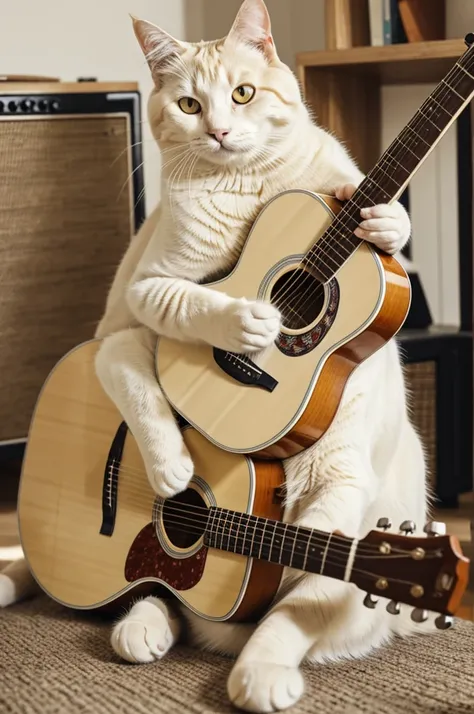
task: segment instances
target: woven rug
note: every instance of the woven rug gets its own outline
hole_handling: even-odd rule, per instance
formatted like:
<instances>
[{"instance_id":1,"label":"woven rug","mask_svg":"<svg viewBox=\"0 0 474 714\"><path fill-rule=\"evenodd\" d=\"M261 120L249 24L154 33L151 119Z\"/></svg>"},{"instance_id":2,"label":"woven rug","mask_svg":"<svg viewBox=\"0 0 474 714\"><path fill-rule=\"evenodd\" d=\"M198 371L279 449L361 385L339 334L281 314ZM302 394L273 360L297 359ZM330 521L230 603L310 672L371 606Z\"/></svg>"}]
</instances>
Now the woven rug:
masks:
<instances>
[{"instance_id":1,"label":"woven rug","mask_svg":"<svg viewBox=\"0 0 474 714\"><path fill-rule=\"evenodd\" d=\"M108 643L110 623L90 614L71 612L42 596L0 612L0 713L5 714L173 714L195 713L218 714L236 711L228 704L225 686L231 660L180 647L159 663L141 666L124 664L116 659ZM430 637L399 641L365 660L304 668L308 690L300 703L290 711L299 714L458 714L474 712L474 624L459 621L454 629Z\"/></svg>"}]
</instances>

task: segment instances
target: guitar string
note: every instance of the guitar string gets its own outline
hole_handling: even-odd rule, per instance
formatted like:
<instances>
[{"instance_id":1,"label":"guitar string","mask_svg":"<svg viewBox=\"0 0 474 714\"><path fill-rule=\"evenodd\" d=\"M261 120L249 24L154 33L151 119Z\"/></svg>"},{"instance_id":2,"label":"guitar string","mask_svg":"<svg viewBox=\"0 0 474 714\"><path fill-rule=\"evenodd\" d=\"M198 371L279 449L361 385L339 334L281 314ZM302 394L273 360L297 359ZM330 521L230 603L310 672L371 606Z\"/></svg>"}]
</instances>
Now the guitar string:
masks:
<instances>
[{"instance_id":1,"label":"guitar string","mask_svg":"<svg viewBox=\"0 0 474 714\"><path fill-rule=\"evenodd\" d=\"M430 119L423 115L421 110L428 104L437 90L443 91L443 97L440 97L441 101L450 93L450 89L440 83L437 87L429 96L406 127L397 136L384 153L381 158L372 171L385 173L395 184L399 183L395 180L393 172L389 174L382 169L380 165L382 159L385 154L390 154L392 149L399 143L408 148L400 155L403 157L410 153L410 148L416 148L416 140L414 140L412 135L413 129L409 128L413 121L413 128L421 129L421 127L415 123L420 122L424 125L430 124ZM322 248L328 243L329 239L337 235L350 243L350 239L337 230L338 219L344 216L353 198L345 203L344 207L338 215L333 223L327 230L320 241L313 247ZM462 69L458 69L456 65L450 71L445 79L455 79L452 75L458 75L461 79L465 79ZM319 260L323 267L331 269L330 265L325 264L324 260ZM392 164L390 168L395 170L394 163L397 163L395 159L390 156ZM370 202L375 200L372 196L364 194ZM408 131L411 131L406 142L403 141ZM336 251L337 254L344 259L348 258L350 254L346 256L342 256ZM373 177L379 178L379 173L373 173ZM354 247L352 244L350 250L351 253ZM448 114L452 116L447 110L443 110ZM453 89L459 85L452 85ZM421 136L415 134L421 140ZM384 191L381 187L377 187L381 190ZM406 173L411 173L408 169ZM318 265L313 265L316 269ZM351 219L356 216L350 216ZM431 121L431 124L435 123Z\"/></svg>"},{"instance_id":2,"label":"guitar string","mask_svg":"<svg viewBox=\"0 0 474 714\"><path fill-rule=\"evenodd\" d=\"M380 174L385 174L394 184L399 186L398 182L395 177L397 160L391 156L391 149L401 143L405 150L398 154L402 160L409 152L416 156L418 163L422 161L418 156L416 152L410 149L416 149L422 140L429 148L433 144L428 144L423 138L420 133L424 127L430 124L435 125L440 134L444 129L439 129L438 125L428 117L422 113L423 108L431 102L438 89L441 94L435 96L443 102L446 97L451 94L451 90L459 86L460 82L454 83L448 85L438 86L429 96L421 106L413 118L400 134L396 137L392 143L384 153L378 163L381 164L383 155L388 154L390 159L390 165L388 168L390 173L380 166L376 165L372 171L367 177L375 186L375 191L379 190L386 193L385 189L378 185L376 179L380 179ZM353 198L345 203L344 207L338 215L336 219L323 235L322 239L313 247L317 250L322 248L324 254L324 246L328 244L331 239L337 236L349 242L350 246L349 255L342 256L337 250L335 245L332 247L334 251L344 261L346 261L355 248L351 243L351 238L347 237L336 227L346 212L350 220L357 218L346 210L351 208L350 204L354 203L356 210L360 210L354 200L357 193L357 189ZM454 80L460 78L461 82L465 77L465 73L455 65L446 77ZM331 268L321 259L315 265L310 259L309 263L321 275L320 271L317 266L320 262L324 268ZM369 194L373 192L374 186L368 192L363 194L373 205L376 205L374 196ZM276 307L280 306L276 303L281 300L284 295L275 295ZM440 109L451 117L454 116L440 105ZM300 289L308 278L308 273L306 273ZM293 309L297 312L302 299L300 296L300 302ZM294 285L288 288L285 292L285 295L289 289L295 289L297 280ZM347 245L344 249L344 244L340 244L342 249L347 250ZM311 290L312 278L308 289ZM361 192L363 181L359 190ZM452 73L457 76L451 77ZM413 172L407 170L408 174ZM300 263L300 267L305 264Z\"/></svg>"},{"instance_id":3,"label":"guitar string","mask_svg":"<svg viewBox=\"0 0 474 714\"><path fill-rule=\"evenodd\" d=\"M132 499L130 502L130 493L126 495L128 503L133 502L137 505L142 505L142 500L138 497L141 491L145 497L149 497L153 493L150 486L139 489L134 488L132 492ZM196 516L203 516L204 512L209 514L209 508L205 506L191 505L193 506L180 506L181 509L187 513L192 513L191 509L195 509L193 511ZM115 465L113 467L118 476L120 472L125 473L129 473L133 476L146 476L146 472ZM326 534L322 535L317 529L309 529L314 531L312 535L318 541L324 544L326 543ZM378 546L367 544L363 544L365 552L378 552ZM333 533L333 538L338 538L342 541L339 545L346 547L346 541L351 539L346 536L339 536ZM392 548L392 550L401 553L409 553L412 551L399 548ZM179 505L169 500L166 500L166 506L173 504L174 508ZM248 517L256 517L251 514L242 513L241 515ZM286 525L297 528L292 524L281 524ZM154 503L153 508L158 504ZM115 485L113 490L117 490ZM240 515L238 511L235 515ZM264 527L261 528L263 533ZM115 492L114 496L118 495Z\"/></svg>"},{"instance_id":4,"label":"guitar string","mask_svg":"<svg viewBox=\"0 0 474 714\"><path fill-rule=\"evenodd\" d=\"M372 174L365 177L373 184L375 184L375 192L378 189L384 193L388 193L377 183L375 179L379 180L379 176L380 172L384 173L394 184L400 186L396 178L396 176L399 171L395 165L396 164L402 168L404 167L391 155L391 151L397 144L401 144L406 150L399 152L401 162L408 153L411 153L417 157L418 165L423 159L419 157L415 150L423 142L429 147L427 152L423 153L425 157L428 153L432 144L428 144L421 135L424 128L430 124L434 126L438 129L438 137L442 131L435 122L422 113L423 108L433 102L433 95L442 102L447 96L451 95L451 89L455 89L459 86L460 82L456 83L452 82L449 86L443 85L441 88L438 84L439 95L436 95L436 89L428 97L404 130L399 134L379 160L380 165L384 154L389 154L390 164L388 171L383 169L382 166L374 167ZM341 237L350 242L353 235L352 231L350 239L334 228L344 209L342 209L333 224L323 235L322 239L314 247L317 251L320 245L323 245L336 236ZM304 305L308 302L308 295L311 291L313 279L309 279L309 286L307 286L305 292L301 293L304 287L304 282L308 280L306 276L304 280L299 286L300 294L297 302L292 309L298 314L299 310L304 309ZM373 188L363 194L367 199L375 205L375 200L372 194ZM345 205L344 208L350 207L350 203L353 202L355 207L358 211L358 205L352 197ZM443 111L451 117L454 116L448 110L443 108L440 103L440 110ZM346 260L355 249L355 247L351 245L348 255L342 258ZM409 138L404 142L404 136L410 130ZM460 70L461 82L465 77L462 70ZM349 220L356 219L356 215L350 214ZM347 250L343 243L340 248ZM406 169L408 175L413 172ZM335 251L340 258L340 252ZM309 300L313 299L310 293ZM363 185L362 181L359 191ZM315 264L310 261L311 265Z\"/></svg>"},{"instance_id":5,"label":"guitar string","mask_svg":"<svg viewBox=\"0 0 474 714\"><path fill-rule=\"evenodd\" d=\"M419 132L430 123L438 127L433 121L423 114L422 110L433 101L440 100L440 108L452 117L456 112L452 115L448 110L441 106L446 97L452 94L462 81L466 79L463 65L469 71L471 65L467 63L467 66L456 63L444 79L444 86L441 81L421 106L412 119L390 145L372 171L366 178L373 184L364 195L372 204L376 205L375 199L371 194L379 190L389 195L377 182L382 174L386 174L396 186L398 182L395 178L395 163L399 163L391 154L391 150L401 144L403 148L399 155L401 160L411 152L416 158L418 166L424 157L419 158L416 149L423 140ZM361 192L363 188L359 187L324 234L309 253L314 249L316 250L316 263L306 255L305 260L317 273L322 274L317 265L330 269L330 272L335 272L325 262L318 252L328 255L325 251L325 246L328 246L345 262L357 247L351 243L354 234L352 230L349 238L338 227L345 217L348 221L356 220L357 211L360 211L357 194ZM304 326L305 320L298 310L304 310L306 305L315 299L313 284L314 280L308 272L303 270L305 263L300 263L296 270L300 271L288 281L287 286L283 286L284 291L283 295L277 293L272 302L284 314L281 303L291 290L294 295L297 289L303 290L305 282L307 283L306 290L299 296L297 304L293 306L287 305ZM330 242L336 237L348 241L350 246L347 256L341 256L334 243L331 247ZM384 155L390 156L389 174L380 166ZM250 356L246 354L243 359L248 365L252 364ZM288 327L292 329L298 329L298 325L292 324L291 315ZM316 289L318 298L323 289L320 283ZM335 263L338 271L340 267L335 259L329 255L328 257ZM356 211L356 216L351 211L353 207ZM414 172L407 169L407 175ZM467 98L463 98L461 105L465 102ZM474 58L471 58L473 67L474 65ZM340 242L341 248L344 248L344 244ZM358 239L361 243L364 239ZM469 53L473 48L468 49Z\"/></svg>"},{"instance_id":6,"label":"guitar string","mask_svg":"<svg viewBox=\"0 0 474 714\"><path fill-rule=\"evenodd\" d=\"M274 538L280 538L287 552L291 551L302 556L300 551L294 551L299 533L287 533L287 529L282 533L267 531L265 526L260 528L258 524L250 522L246 523L235 523L235 518L242 516L238 512L229 519L230 514L224 517L209 510L206 522L203 527L206 532L212 531L216 518L220 525L216 529L214 535L229 539L242 540L247 539L247 530L250 529L251 533L262 537L257 545L261 543L261 548L265 543L267 536L270 542L274 542ZM187 517L186 513L180 512L172 512L173 519L168 517L166 521L172 525L187 526L189 532L204 535L203 531L195 525L195 519ZM381 560L392 559L413 559L412 551L392 552L385 554L378 550L376 554L363 555L364 559L377 559ZM349 555L352 546L353 540L349 539L350 541L347 545L347 552L340 552L336 551L335 555L345 557ZM163 516L163 522L167 505L164 510L162 506L155 506L153 510L154 515L159 514ZM431 551L426 553L423 559L438 559L439 555ZM234 526L237 530L245 528L245 535L233 532ZM293 534L293 543L284 544L285 539L287 539ZM208 528L207 524L211 516L213 520L212 528ZM292 524L278 523L278 527L283 528ZM328 533L325 543L334 534ZM322 548L322 544L318 544L317 548ZM250 514L241 514L245 517ZM358 546L357 553L361 552ZM312 532L309 537L312 539ZM312 557L317 557L313 553Z\"/></svg>"},{"instance_id":7,"label":"guitar string","mask_svg":"<svg viewBox=\"0 0 474 714\"><path fill-rule=\"evenodd\" d=\"M404 150L398 154L401 160L410 153L416 156L418 164L422 161L418 156L415 150L423 139L420 134L423 128L431 123L439 129L438 125L429 118L423 114L422 110L434 100L437 104L437 98L442 103L465 78L465 74L461 66L456 64L446 76L445 80L454 80L448 84L439 83L437 87L427 98L410 122L396 138L384 153L378 163L381 164L383 156L388 155L390 159L388 171L377 164L367 178L373 183L371 188L363 195L375 206L376 202L371 194L378 189L383 192L387 193L377 182L385 174L396 186L399 182L395 179L396 163L402 168L404 167L391 154L392 149L401 144ZM320 296L325 290L319 283L314 294L314 279L309 272L304 270L304 263L300 263L297 269L299 273L291 279L280 290L280 294L276 294L272 302L284 314L281 303L283 299L289 292L296 293L297 289L303 290L306 282L306 288L298 298L295 306L287 305L296 316L303 326L305 325L304 315L300 314L299 310L304 310L306 305ZM351 242L353 231L348 238L337 226L346 214L346 220L354 220L359 210L359 205L355 200L357 193L363 191L361 187L354 193L354 197L347 201L336 219L323 235L322 239L316 244L316 250L321 250L325 254L324 246L337 236L349 242L350 247L349 252L346 256L341 256L334 244L332 247L334 252L346 261L356 248ZM331 269L321 257L316 264L306 257L306 261L320 274L319 263L322 267ZM288 328L298 330L299 326L292 323L292 316L290 316ZM242 360L250 366L252 363L250 355L245 355ZM454 116L440 104L440 109L450 116ZM356 215L351 212L352 208L356 208ZM413 172L406 169L408 175ZM466 68L472 69L469 63ZM345 248L342 242L340 247ZM474 65L474 58L471 64Z\"/></svg>"},{"instance_id":8,"label":"guitar string","mask_svg":"<svg viewBox=\"0 0 474 714\"><path fill-rule=\"evenodd\" d=\"M372 580L375 578L379 579L379 578L383 577L380 573L372 572L369 570L353 567L351 570L351 574L358 574L366 576ZM343 569L347 566L347 557L343 562L336 560L332 555L328 555L325 560L325 564L326 564ZM417 582L404 579L390 577L388 579L390 584L403 584L411 586L418 583ZM203 543L204 546L208 548L212 548L226 552L232 552L231 550L223 547L223 537L221 537L221 546L213 545L210 543ZM280 563L280 565L301 570L298 566L288 565L285 563ZM251 554L241 553L242 557L256 558L256 556L252 556ZM285 554L289 552L293 553L294 549L291 547L284 550ZM217 538L221 535L220 533L211 531L211 534ZM253 541L250 536L246 536L247 540L250 539L250 548L252 548ZM261 557L261 552L260 554L259 560L267 560L267 562L273 562ZM306 563L311 556L307 555ZM380 595L384 598L384 594L381 591ZM204 537L204 534L200 533L200 537ZM308 573L313 571L304 571Z\"/></svg>"}]
</instances>

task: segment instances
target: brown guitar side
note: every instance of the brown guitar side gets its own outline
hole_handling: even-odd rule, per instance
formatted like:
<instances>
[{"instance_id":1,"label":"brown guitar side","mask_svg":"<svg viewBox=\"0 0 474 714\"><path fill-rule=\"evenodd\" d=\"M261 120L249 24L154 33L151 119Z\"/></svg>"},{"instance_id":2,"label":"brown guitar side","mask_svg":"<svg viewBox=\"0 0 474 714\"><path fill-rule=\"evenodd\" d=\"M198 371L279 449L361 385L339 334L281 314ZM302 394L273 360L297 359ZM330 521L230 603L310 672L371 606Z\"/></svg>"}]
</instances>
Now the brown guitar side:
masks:
<instances>
[{"instance_id":1,"label":"brown guitar side","mask_svg":"<svg viewBox=\"0 0 474 714\"><path fill-rule=\"evenodd\" d=\"M283 566L261 560L254 560L248 585L243 601L231 621L245 621L257 619L270 605L278 590L283 572ZM284 471L280 462L254 462L256 478L256 489L254 507L252 511L253 515L281 521L283 511L279 494L280 488L284 485L285 477Z\"/></svg>"},{"instance_id":2,"label":"brown guitar side","mask_svg":"<svg viewBox=\"0 0 474 714\"><path fill-rule=\"evenodd\" d=\"M290 431L276 443L256 453L257 457L268 459L286 459L310 447L320 439L330 426L335 416L343 395L347 383L353 371L397 334L405 320L411 303L411 290L408 276L397 260L385 254L380 254L386 281L386 291L383 304L376 318L367 329L332 354L325 364L309 402L303 414ZM340 209L342 204L326 195L324 200L336 214Z\"/></svg>"}]
</instances>

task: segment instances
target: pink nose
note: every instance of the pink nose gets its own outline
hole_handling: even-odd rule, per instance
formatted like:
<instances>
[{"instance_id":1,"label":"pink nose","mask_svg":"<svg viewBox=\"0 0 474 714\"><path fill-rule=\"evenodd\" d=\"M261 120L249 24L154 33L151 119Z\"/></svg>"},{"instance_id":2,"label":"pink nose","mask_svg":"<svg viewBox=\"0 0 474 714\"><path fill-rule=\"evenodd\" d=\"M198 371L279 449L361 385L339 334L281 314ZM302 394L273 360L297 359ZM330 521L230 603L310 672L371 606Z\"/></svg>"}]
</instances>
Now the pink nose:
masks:
<instances>
[{"instance_id":1,"label":"pink nose","mask_svg":"<svg viewBox=\"0 0 474 714\"><path fill-rule=\"evenodd\" d=\"M219 143L223 142L225 136L229 135L229 130L223 129L214 129L209 132L208 131L209 135L210 136L216 139Z\"/></svg>"}]
</instances>

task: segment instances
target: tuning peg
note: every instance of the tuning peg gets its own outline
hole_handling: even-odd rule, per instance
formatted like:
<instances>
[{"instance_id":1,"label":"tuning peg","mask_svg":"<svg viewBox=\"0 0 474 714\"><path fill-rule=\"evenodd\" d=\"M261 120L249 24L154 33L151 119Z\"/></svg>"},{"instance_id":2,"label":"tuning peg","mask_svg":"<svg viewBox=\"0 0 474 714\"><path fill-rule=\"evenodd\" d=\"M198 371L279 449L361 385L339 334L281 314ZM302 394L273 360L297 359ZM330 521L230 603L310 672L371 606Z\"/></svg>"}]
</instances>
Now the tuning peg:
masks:
<instances>
[{"instance_id":1,"label":"tuning peg","mask_svg":"<svg viewBox=\"0 0 474 714\"><path fill-rule=\"evenodd\" d=\"M388 612L393 615L396 615L400 614L400 603L393 600L392 600L387 604L386 608L387 612Z\"/></svg>"},{"instance_id":2,"label":"tuning peg","mask_svg":"<svg viewBox=\"0 0 474 714\"><path fill-rule=\"evenodd\" d=\"M414 522L410 520L406 520L401 523L400 528L400 533L402 533L406 535L411 535L415 532L416 528L416 526Z\"/></svg>"},{"instance_id":3,"label":"tuning peg","mask_svg":"<svg viewBox=\"0 0 474 714\"><path fill-rule=\"evenodd\" d=\"M469 48L474 42L474 33L468 33L465 37L465 43Z\"/></svg>"},{"instance_id":4,"label":"tuning peg","mask_svg":"<svg viewBox=\"0 0 474 714\"><path fill-rule=\"evenodd\" d=\"M415 608L411 613L411 618L414 622L421 623L425 622L428 618L428 614L426 610L418 608Z\"/></svg>"},{"instance_id":5,"label":"tuning peg","mask_svg":"<svg viewBox=\"0 0 474 714\"><path fill-rule=\"evenodd\" d=\"M439 615L435 620L435 624L436 628L440 630L444 630L448 629L453 626L454 620L452 616L443 615Z\"/></svg>"},{"instance_id":6,"label":"tuning peg","mask_svg":"<svg viewBox=\"0 0 474 714\"><path fill-rule=\"evenodd\" d=\"M375 609L376 606L379 600L379 598L373 597L369 592L365 597L363 602L364 606L370 609Z\"/></svg>"},{"instance_id":7,"label":"tuning peg","mask_svg":"<svg viewBox=\"0 0 474 714\"><path fill-rule=\"evenodd\" d=\"M392 523L389 518L385 517L381 518L377 521L377 528L384 529L382 530L386 531L392 527Z\"/></svg>"},{"instance_id":8,"label":"tuning peg","mask_svg":"<svg viewBox=\"0 0 474 714\"><path fill-rule=\"evenodd\" d=\"M446 523L442 522L431 521L426 524L423 530L429 537L440 536L444 536L446 533Z\"/></svg>"}]
</instances>

